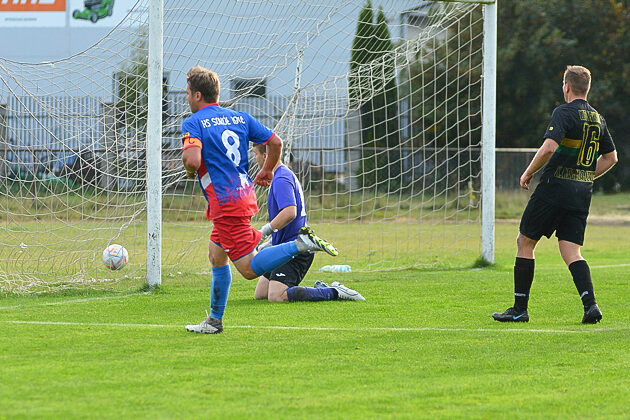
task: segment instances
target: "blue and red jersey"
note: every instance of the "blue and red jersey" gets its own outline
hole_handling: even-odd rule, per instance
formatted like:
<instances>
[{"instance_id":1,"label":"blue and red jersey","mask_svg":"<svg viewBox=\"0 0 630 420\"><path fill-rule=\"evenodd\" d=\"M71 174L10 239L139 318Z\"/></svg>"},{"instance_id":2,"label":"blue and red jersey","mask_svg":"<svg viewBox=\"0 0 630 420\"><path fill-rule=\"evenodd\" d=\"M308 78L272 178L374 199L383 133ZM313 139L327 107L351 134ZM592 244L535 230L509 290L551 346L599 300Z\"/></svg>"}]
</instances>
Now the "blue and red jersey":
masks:
<instances>
[{"instance_id":1,"label":"blue and red jersey","mask_svg":"<svg viewBox=\"0 0 630 420\"><path fill-rule=\"evenodd\" d=\"M206 217L211 220L224 216L252 216L258 212L253 183L248 174L249 166L248 154L249 142L264 144L271 139L274 133L248 114L221 107L216 102L205 106L186 119L182 125L183 150L192 147L201 147L202 162L197 174L200 185L208 203Z\"/></svg>"},{"instance_id":2,"label":"blue and red jersey","mask_svg":"<svg viewBox=\"0 0 630 420\"><path fill-rule=\"evenodd\" d=\"M307 226L307 217L304 196L302 188L295 174L286 166L282 164L274 171L274 175L272 180L267 203L268 208L269 220L273 220L282 209L289 206L296 206L296 217L286 226L276 232L272 233L272 244L275 245L295 240L301 227Z\"/></svg>"}]
</instances>

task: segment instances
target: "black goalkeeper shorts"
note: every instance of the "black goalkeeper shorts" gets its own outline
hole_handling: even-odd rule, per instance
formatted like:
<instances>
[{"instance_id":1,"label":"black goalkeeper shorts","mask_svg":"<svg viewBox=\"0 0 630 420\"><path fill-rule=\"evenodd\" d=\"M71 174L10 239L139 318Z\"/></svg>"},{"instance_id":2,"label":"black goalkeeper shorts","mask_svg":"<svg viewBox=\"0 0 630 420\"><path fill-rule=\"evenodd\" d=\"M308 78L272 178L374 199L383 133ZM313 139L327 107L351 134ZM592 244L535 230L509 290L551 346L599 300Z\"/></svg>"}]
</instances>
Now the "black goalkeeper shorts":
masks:
<instances>
[{"instance_id":1,"label":"black goalkeeper shorts","mask_svg":"<svg viewBox=\"0 0 630 420\"><path fill-rule=\"evenodd\" d=\"M535 194L531 196L522 216L519 229L520 233L529 238L534 240L538 240L544 235L549 239L555 230L558 240L565 240L579 245L583 245L584 237L587 221L588 211L578 211L566 209L557 206L540 199Z\"/></svg>"},{"instance_id":2,"label":"black goalkeeper shorts","mask_svg":"<svg viewBox=\"0 0 630 420\"><path fill-rule=\"evenodd\" d=\"M270 272L264 273L263 276L270 280L278 281L290 287L299 285L307 273L313 261L314 257L314 253L299 253L286 263L283 265Z\"/></svg>"}]
</instances>

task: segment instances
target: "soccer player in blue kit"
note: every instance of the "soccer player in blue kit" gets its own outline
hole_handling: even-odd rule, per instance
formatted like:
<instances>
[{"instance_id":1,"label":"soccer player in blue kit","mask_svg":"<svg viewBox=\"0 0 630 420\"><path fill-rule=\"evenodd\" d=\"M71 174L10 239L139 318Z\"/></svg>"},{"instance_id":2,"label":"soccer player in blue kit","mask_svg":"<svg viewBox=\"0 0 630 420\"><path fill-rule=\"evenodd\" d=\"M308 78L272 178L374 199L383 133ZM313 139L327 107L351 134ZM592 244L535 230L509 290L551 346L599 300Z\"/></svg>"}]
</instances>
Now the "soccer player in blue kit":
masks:
<instances>
[{"instance_id":1,"label":"soccer player in blue kit","mask_svg":"<svg viewBox=\"0 0 630 420\"><path fill-rule=\"evenodd\" d=\"M271 302L320 301L333 300L365 300L362 295L338 282L334 282L329 286L322 282L316 282L315 287L303 287L299 285L308 271L315 256L311 253L303 253L295 256L284 264L260 277L254 295L256 299L266 299ZM266 244L277 245L293 241L297 238L300 228L307 225L307 214L303 191L300 183L296 176L288 167L279 160L273 170L273 175L267 203L269 222L261 228L262 235L260 249ZM259 143L254 143L253 147L255 159L261 169L268 159L267 146ZM271 236L270 241L264 241Z\"/></svg>"},{"instance_id":2,"label":"soccer player in blue kit","mask_svg":"<svg viewBox=\"0 0 630 420\"><path fill-rule=\"evenodd\" d=\"M217 73L196 65L187 72L187 100L193 114L182 123L183 163L188 178L197 178L208 204L205 214L213 223L209 246L209 257L212 267L212 275L210 305L211 313L199 324L186 325L186 329L191 332L215 334L223 331L222 320L226 305L232 278L228 260L232 261L237 270L247 279L253 279L284 264L298 254L319 251L324 251L334 256L339 254L333 245L320 238L308 227L302 226L295 240L257 251L255 250L263 234L250 225L250 218L258 212L253 184L265 186L270 185L275 167L281 154L282 142L280 138L247 113L224 108L218 105L220 89L220 83ZM268 156L253 182L248 175L249 166L248 155L249 142L267 144Z\"/></svg>"}]
</instances>

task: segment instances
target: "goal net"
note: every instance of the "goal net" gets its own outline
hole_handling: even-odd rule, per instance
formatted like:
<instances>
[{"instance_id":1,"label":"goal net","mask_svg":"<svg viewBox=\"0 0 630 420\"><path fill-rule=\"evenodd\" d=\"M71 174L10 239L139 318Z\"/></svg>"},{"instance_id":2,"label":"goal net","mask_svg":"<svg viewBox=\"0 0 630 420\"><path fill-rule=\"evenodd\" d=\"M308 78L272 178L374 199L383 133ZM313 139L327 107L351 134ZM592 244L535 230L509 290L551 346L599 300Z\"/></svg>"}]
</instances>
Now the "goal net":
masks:
<instances>
[{"instance_id":1,"label":"goal net","mask_svg":"<svg viewBox=\"0 0 630 420\"><path fill-rule=\"evenodd\" d=\"M475 2L435 2L419 0L343 1L311 0L249 0L210 2L199 0L164 1L163 31L162 150L162 261L164 283L191 274L210 273L206 248L212 224L204 219L205 201L195 182L185 178L181 162L180 124L190 114L185 93L185 74L191 66L201 65L217 72L222 82L220 105L248 112L277 133L284 141L283 160L302 181L310 225L340 249L340 257L317 256L312 271L326 264L350 264L353 270L470 266L480 254L480 209L483 6ZM71 287L138 287L146 281L147 205L147 138L149 0L140 0L131 7L123 20L89 48L69 57L35 64L0 58L0 291L20 292L56 290ZM130 262L122 271L110 271L100 263L103 248L117 242L129 249ZM252 221L256 227L266 222L266 188L257 189L261 211ZM252 157L252 174L257 170Z\"/></svg>"}]
</instances>

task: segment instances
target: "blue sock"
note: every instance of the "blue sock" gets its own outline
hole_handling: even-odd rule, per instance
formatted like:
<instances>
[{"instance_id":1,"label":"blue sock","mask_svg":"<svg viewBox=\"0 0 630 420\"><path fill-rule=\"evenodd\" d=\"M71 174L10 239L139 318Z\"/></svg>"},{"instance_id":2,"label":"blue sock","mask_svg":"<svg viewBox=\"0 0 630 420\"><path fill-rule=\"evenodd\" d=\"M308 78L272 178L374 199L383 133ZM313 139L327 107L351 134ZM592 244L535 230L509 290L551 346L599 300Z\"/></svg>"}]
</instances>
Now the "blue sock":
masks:
<instances>
[{"instance_id":1,"label":"blue sock","mask_svg":"<svg viewBox=\"0 0 630 420\"><path fill-rule=\"evenodd\" d=\"M297 246L294 241L292 241L269 247L263 249L251 260L250 265L253 271L259 276L267 272L270 272L286 263L294 256L299 253Z\"/></svg>"},{"instance_id":2,"label":"blue sock","mask_svg":"<svg viewBox=\"0 0 630 420\"><path fill-rule=\"evenodd\" d=\"M335 290L332 288L325 287L319 288L309 287L295 286L287 289L287 294L289 302L300 301L319 301L334 300L336 299Z\"/></svg>"},{"instance_id":3,"label":"blue sock","mask_svg":"<svg viewBox=\"0 0 630 420\"><path fill-rule=\"evenodd\" d=\"M212 267L211 295L210 302L211 311L210 316L216 319L222 319L228 299L228 296L232 278L230 267L229 264L221 267Z\"/></svg>"}]
</instances>

